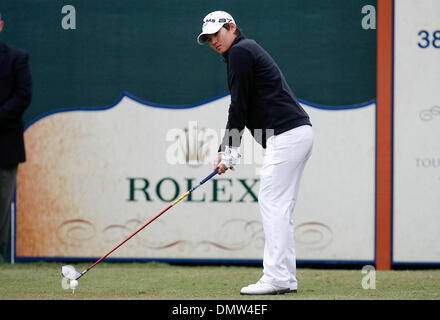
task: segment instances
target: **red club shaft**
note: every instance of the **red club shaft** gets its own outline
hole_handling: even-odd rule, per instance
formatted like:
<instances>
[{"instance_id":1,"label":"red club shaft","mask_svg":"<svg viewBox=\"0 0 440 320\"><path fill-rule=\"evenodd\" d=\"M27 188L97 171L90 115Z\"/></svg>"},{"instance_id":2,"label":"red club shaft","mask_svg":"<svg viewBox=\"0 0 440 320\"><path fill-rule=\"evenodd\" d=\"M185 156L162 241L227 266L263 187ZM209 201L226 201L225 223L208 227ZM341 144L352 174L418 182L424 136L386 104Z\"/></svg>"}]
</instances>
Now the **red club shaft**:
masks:
<instances>
[{"instance_id":1,"label":"red club shaft","mask_svg":"<svg viewBox=\"0 0 440 320\"><path fill-rule=\"evenodd\" d=\"M145 224L135 232L127 238L117 246L109 252L104 256L97 261L87 269L87 271L94 267L96 265L121 246L135 235L151 223L164 213L174 205L170 205L160 213L153 218Z\"/></svg>"}]
</instances>

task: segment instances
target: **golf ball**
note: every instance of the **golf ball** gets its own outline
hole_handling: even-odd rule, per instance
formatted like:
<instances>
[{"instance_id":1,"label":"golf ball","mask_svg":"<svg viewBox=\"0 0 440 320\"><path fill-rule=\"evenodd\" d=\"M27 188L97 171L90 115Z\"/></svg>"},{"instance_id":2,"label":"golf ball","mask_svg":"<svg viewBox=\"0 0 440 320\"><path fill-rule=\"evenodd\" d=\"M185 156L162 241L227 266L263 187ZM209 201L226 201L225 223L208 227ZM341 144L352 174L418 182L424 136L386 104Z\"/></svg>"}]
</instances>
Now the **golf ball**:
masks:
<instances>
[{"instance_id":1,"label":"golf ball","mask_svg":"<svg viewBox=\"0 0 440 320\"><path fill-rule=\"evenodd\" d=\"M78 285L78 281L76 280L71 280L70 283L70 287L71 289L75 289Z\"/></svg>"}]
</instances>

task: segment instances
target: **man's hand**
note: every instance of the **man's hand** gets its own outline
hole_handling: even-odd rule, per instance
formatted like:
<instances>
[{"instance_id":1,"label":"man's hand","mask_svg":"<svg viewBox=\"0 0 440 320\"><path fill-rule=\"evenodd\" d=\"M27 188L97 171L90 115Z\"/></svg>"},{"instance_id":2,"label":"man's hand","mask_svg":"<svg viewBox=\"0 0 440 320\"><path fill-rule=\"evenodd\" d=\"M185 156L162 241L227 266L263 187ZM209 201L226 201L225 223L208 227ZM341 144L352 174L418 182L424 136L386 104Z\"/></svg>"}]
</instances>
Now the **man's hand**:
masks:
<instances>
[{"instance_id":1,"label":"man's hand","mask_svg":"<svg viewBox=\"0 0 440 320\"><path fill-rule=\"evenodd\" d=\"M220 175L226 172L228 169L235 170L234 167L239 161L239 159L241 156L238 152L239 148L229 147L227 146L224 152L219 152L217 156L217 158L214 162L214 171L218 166L220 169L218 173Z\"/></svg>"}]
</instances>

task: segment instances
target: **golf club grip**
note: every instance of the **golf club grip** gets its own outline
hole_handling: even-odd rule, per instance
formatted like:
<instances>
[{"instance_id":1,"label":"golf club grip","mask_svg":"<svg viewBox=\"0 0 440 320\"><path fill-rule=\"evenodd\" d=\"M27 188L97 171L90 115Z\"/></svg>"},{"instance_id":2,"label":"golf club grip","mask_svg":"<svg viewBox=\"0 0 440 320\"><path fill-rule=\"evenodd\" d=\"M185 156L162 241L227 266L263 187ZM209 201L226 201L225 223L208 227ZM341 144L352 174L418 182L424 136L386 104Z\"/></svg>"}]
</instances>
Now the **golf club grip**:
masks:
<instances>
[{"instance_id":1,"label":"golf club grip","mask_svg":"<svg viewBox=\"0 0 440 320\"><path fill-rule=\"evenodd\" d=\"M135 235L167 211L172 207L183 199L193 191L195 189L193 189L187 192L177 200L166 208L161 212L145 224L135 232L123 241L101 258L84 271L83 274L87 272L103 260L109 255L116 250ZM210 179L217 174L220 168L218 166L215 171L214 171L208 176L203 180L201 181L197 187L201 185Z\"/></svg>"},{"instance_id":2,"label":"golf club grip","mask_svg":"<svg viewBox=\"0 0 440 320\"><path fill-rule=\"evenodd\" d=\"M200 185L204 184L207 181L217 174L220 168L221 167L217 167L212 173L200 182Z\"/></svg>"}]
</instances>

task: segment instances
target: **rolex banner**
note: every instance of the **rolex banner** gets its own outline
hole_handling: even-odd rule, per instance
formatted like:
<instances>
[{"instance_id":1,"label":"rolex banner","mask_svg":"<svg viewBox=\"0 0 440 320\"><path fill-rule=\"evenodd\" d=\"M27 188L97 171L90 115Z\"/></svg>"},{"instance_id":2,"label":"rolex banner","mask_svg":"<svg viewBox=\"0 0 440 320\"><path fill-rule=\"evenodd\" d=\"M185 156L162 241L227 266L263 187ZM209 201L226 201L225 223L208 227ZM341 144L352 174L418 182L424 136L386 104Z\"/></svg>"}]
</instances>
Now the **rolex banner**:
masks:
<instances>
[{"instance_id":1,"label":"rolex banner","mask_svg":"<svg viewBox=\"0 0 440 320\"><path fill-rule=\"evenodd\" d=\"M213 162L223 135L231 96L221 97L199 105L184 107L170 107L149 105L125 94L116 104L103 109L76 109L50 113L31 123L25 132L28 160L19 167L16 198L16 259L90 259L102 256L163 210L213 171ZM313 154L305 170L294 214L296 250L299 260L331 260L372 261L374 254L374 211L373 207L374 177L374 104L350 110L328 111L304 105L315 126L316 139ZM157 259L168 260L253 261L263 259L264 234L258 207L259 172L265 152L246 129L241 146L242 159L236 169L214 177L168 211L114 252L109 259L142 260ZM352 141L345 140L348 131Z\"/></svg>"}]
</instances>

